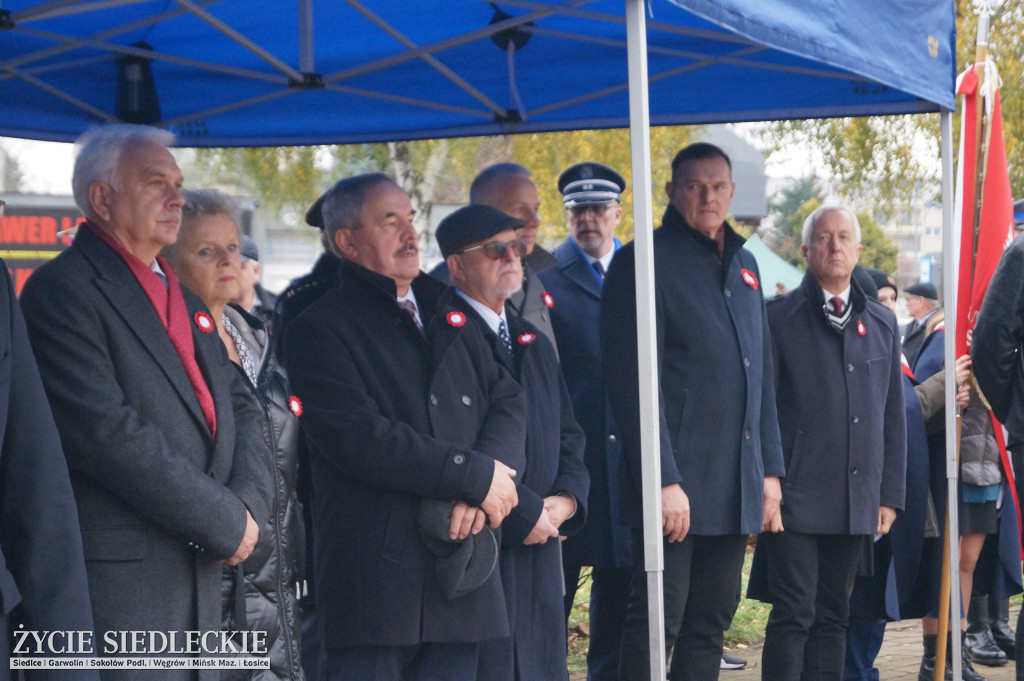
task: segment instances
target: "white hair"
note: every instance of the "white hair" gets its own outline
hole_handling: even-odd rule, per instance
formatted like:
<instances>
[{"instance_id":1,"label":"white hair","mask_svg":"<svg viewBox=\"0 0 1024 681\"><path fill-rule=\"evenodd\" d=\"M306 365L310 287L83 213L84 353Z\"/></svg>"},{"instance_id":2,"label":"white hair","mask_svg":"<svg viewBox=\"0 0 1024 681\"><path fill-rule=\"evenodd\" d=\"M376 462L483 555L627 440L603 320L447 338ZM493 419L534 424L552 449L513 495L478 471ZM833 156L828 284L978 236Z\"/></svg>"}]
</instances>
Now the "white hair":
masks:
<instances>
[{"instance_id":1,"label":"white hair","mask_svg":"<svg viewBox=\"0 0 1024 681\"><path fill-rule=\"evenodd\" d=\"M855 244L861 244L861 230L858 219L852 210L844 206L834 205L826 205L818 208L807 217L803 225L802 232L802 242L803 246L810 247L811 238L814 228L819 220L825 215L835 211L842 212L848 216L854 228Z\"/></svg>"},{"instance_id":2,"label":"white hair","mask_svg":"<svg viewBox=\"0 0 1024 681\"><path fill-rule=\"evenodd\" d=\"M89 190L92 184L99 182L108 184L118 189L120 164L124 152L127 148L142 142L154 143L164 147L170 147L174 142L175 138L172 132L148 126L129 124L119 124L94 128L81 135L76 142L77 152L72 179L73 198L85 217L95 218L89 196Z\"/></svg>"}]
</instances>

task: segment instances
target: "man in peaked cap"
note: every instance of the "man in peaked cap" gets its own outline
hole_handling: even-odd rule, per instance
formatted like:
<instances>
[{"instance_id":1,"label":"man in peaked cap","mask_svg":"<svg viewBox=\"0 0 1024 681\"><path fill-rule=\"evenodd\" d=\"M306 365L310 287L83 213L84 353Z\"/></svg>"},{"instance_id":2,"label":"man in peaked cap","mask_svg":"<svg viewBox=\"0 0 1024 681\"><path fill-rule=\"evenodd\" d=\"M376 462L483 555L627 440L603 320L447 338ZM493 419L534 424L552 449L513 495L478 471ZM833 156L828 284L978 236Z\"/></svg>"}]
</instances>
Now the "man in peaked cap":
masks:
<instances>
[{"instance_id":1,"label":"man in peaked cap","mask_svg":"<svg viewBox=\"0 0 1024 681\"><path fill-rule=\"evenodd\" d=\"M576 417L587 436L584 459L592 480L586 527L563 544L566 617L572 608L582 566L591 566L590 619L590 644L587 655L588 681L612 681L618 678L619 648L628 599L631 569L629 528L621 523L620 461L621 455L618 431L612 415L602 370L603 361L600 327L600 308L604 277L620 244L613 234L621 219L620 196L626 182L613 168L588 160L568 167L557 180L565 207L569 236L553 253L559 264L539 274L541 282L556 302L550 313L555 335L561 349L560 362Z\"/></svg>"},{"instance_id":2,"label":"man in peaked cap","mask_svg":"<svg viewBox=\"0 0 1024 681\"><path fill-rule=\"evenodd\" d=\"M563 681L566 674L565 647L556 643L565 633L562 603L563 579L559 538L579 531L586 518L589 478L583 459L584 435L573 416L573 407L551 343L536 327L506 309L507 298L520 288L523 274L520 258L526 251L526 241L516 233L525 223L486 205L472 205L457 210L443 220L435 233L456 290L455 304L480 330L491 345L495 362L516 377L526 396L526 464L522 477L516 480L519 503L503 524L500 566L512 637L482 643L477 679L481 681Z\"/></svg>"}]
</instances>

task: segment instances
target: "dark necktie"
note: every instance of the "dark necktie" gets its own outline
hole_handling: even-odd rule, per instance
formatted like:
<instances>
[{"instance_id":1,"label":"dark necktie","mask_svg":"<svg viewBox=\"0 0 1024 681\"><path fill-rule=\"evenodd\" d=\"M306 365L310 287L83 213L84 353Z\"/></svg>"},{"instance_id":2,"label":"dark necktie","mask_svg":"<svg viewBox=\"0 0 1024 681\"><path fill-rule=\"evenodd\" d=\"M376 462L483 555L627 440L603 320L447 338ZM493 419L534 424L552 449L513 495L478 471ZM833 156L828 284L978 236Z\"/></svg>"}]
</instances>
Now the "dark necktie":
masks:
<instances>
[{"instance_id":1,"label":"dark necktie","mask_svg":"<svg viewBox=\"0 0 1024 681\"><path fill-rule=\"evenodd\" d=\"M843 307L843 303L842 299L838 296L833 296L829 301L832 307L833 314L838 317L842 315Z\"/></svg>"},{"instance_id":2,"label":"dark necktie","mask_svg":"<svg viewBox=\"0 0 1024 681\"><path fill-rule=\"evenodd\" d=\"M417 308L415 303L408 299L398 300L399 307L405 311L410 316L416 327L422 335L423 331L423 327L417 315Z\"/></svg>"},{"instance_id":3,"label":"dark necktie","mask_svg":"<svg viewBox=\"0 0 1024 681\"><path fill-rule=\"evenodd\" d=\"M504 320L499 320L498 331L498 336L510 358L514 356L513 345Z\"/></svg>"},{"instance_id":4,"label":"dark necktie","mask_svg":"<svg viewBox=\"0 0 1024 681\"><path fill-rule=\"evenodd\" d=\"M605 277L605 271L602 265L600 260L594 260L592 265L602 282Z\"/></svg>"}]
</instances>

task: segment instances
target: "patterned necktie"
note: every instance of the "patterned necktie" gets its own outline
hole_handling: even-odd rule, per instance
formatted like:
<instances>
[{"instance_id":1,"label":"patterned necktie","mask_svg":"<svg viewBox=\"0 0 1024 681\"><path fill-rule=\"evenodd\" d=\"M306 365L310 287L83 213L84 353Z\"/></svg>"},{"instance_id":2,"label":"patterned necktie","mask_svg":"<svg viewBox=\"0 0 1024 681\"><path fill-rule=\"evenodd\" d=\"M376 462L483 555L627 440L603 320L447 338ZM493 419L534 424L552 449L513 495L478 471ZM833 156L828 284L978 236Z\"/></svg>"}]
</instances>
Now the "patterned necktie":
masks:
<instances>
[{"instance_id":1,"label":"patterned necktie","mask_svg":"<svg viewBox=\"0 0 1024 681\"><path fill-rule=\"evenodd\" d=\"M514 357L513 345L504 320L499 320L498 332L498 336L502 343L506 351L510 357Z\"/></svg>"},{"instance_id":2,"label":"patterned necktie","mask_svg":"<svg viewBox=\"0 0 1024 681\"><path fill-rule=\"evenodd\" d=\"M605 271L602 265L600 260L595 260L592 264L593 268L597 273L600 279L603 281L605 277Z\"/></svg>"},{"instance_id":3,"label":"patterned necktie","mask_svg":"<svg viewBox=\"0 0 1024 681\"><path fill-rule=\"evenodd\" d=\"M843 307L843 303L842 299L838 296L833 296L829 302L831 303L833 314L838 317L842 315Z\"/></svg>"},{"instance_id":4,"label":"patterned necktie","mask_svg":"<svg viewBox=\"0 0 1024 681\"><path fill-rule=\"evenodd\" d=\"M417 306L413 301L406 299L398 300L399 307L405 311L409 315L419 331L422 334L424 330L422 324L417 315Z\"/></svg>"}]
</instances>

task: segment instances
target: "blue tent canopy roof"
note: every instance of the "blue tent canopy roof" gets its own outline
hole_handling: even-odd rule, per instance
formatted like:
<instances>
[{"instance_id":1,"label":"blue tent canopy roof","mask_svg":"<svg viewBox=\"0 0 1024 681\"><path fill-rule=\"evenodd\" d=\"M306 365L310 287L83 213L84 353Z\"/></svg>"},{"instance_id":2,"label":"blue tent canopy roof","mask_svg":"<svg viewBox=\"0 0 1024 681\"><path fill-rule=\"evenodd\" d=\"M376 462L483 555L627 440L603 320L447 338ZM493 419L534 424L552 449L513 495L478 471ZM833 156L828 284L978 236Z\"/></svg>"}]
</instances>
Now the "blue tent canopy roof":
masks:
<instances>
[{"instance_id":1,"label":"blue tent canopy roof","mask_svg":"<svg viewBox=\"0 0 1024 681\"><path fill-rule=\"evenodd\" d=\"M70 142L92 124L115 119L119 57L149 57L162 116L153 123L173 129L184 146L215 146L337 143L628 126L626 34L623 0L513 0L497 3L505 18L482 0L446 0L442 3L401 0L303 0L270 4L253 0L110 0L106 2L9 0L3 4L11 27L0 31L0 135ZM953 3L930 0L757 0L651 0L647 29L651 123L672 124L935 111L954 107L955 43ZM493 32L518 29L526 43L511 56L491 39ZM141 40L153 48L132 47Z\"/></svg>"}]
</instances>

